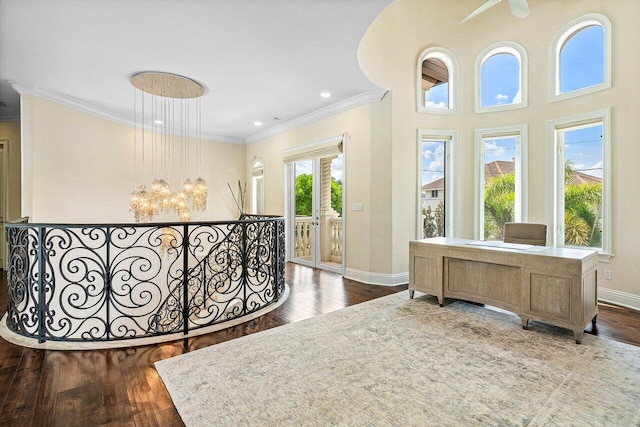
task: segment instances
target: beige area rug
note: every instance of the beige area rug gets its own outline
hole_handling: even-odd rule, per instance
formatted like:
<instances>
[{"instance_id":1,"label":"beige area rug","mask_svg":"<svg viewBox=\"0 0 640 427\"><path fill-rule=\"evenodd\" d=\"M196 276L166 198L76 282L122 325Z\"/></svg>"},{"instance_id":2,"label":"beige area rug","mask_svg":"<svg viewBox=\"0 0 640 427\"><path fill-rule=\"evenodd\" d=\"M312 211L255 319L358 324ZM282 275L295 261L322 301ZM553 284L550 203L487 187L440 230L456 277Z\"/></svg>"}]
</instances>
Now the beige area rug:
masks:
<instances>
[{"instance_id":1,"label":"beige area rug","mask_svg":"<svg viewBox=\"0 0 640 427\"><path fill-rule=\"evenodd\" d=\"M409 300L406 291L313 318L240 338L156 363L157 368L186 426L329 426L636 426L640 425L640 347L635 347L586 334L582 345L576 345L571 331L532 322L528 331L522 330L519 317L460 302L454 302L442 308L430 296Z\"/></svg>"}]
</instances>

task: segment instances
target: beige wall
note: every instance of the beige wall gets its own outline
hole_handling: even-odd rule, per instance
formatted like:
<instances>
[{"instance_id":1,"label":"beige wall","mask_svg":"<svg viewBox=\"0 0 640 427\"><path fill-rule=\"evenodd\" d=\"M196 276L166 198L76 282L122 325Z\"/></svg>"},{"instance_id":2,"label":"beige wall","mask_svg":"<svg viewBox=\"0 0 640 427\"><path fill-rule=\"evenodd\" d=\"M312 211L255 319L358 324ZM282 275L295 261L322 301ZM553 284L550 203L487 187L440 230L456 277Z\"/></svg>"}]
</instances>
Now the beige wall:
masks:
<instances>
[{"instance_id":1,"label":"beige wall","mask_svg":"<svg viewBox=\"0 0 640 427\"><path fill-rule=\"evenodd\" d=\"M446 13L433 13L443 8L440 0L396 0L375 20L360 44L359 59L365 73L376 83L392 91L392 157L390 164L392 175L393 273L406 271L408 267L408 241L415 236L416 133L419 128L442 129L457 129L459 133L459 160L456 171L459 186L458 211L459 221L458 236L470 238L473 234L474 130L527 123L529 131L529 221L548 223L548 174L547 151L549 143L546 134L547 121L610 107L612 112L613 257L609 263L599 265L599 285L603 288L640 297L640 265L636 261L640 255L640 227L637 222L640 215L640 167L640 145L636 143L639 112L640 84L636 74L640 66L640 52L635 45L640 36L637 19L640 14L640 2L633 0L602 1L598 0L565 1L537 0L531 3L531 15L525 19L512 18L506 3L497 5L488 12L464 24L458 22L478 5L476 1L447 2ZM595 94L553 103L547 102L549 54L550 45L557 32L570 21L585 14L595 12L608 16L613 26L613 63L612 88ZM521 44L527 52L529 60L529 106L518 111L474 114L474 66L478 55L488 46L499 41L512 41ZM455 115L417 114L415 104L416 61L423 50L434 46L446 47L456 55L460 64L460 113ZM603 280L602 273L605 268L613 270L613 280Z\"/></svg>"},{"instance_id":2,"label":"beige wall","mask_svg":"<svg viewBox=\"0 0 640 427\"><path fill-rule=\"evenodd\" d=\"M20 180L21 168L20 163L21 151L20 122L0 122L0 140L8 140L8 151L9 155L8 164L8 220L16 219L21 217L21 190Z\"/></svg>"},{"instance_id":3,"label":"beige wall","mask_svg":"<svg viewBox=\"0 0 640 427\"><path fill-rule=\"evenodd\" d=\"M36 97L22 94L23 178L23 213L30 216L34 222L96 223L111 222L133 222L133 216L128 210L129 194L135 187L133 156L133 129ZM194 212L191 220L222 220L237 219L238 213L226 183L244 179L245 167L245 147L241 145L202 141L202 174L208 185L209 191L208 204L205 212ZM158 217L158 221L177 221L176 215L166 215ZM145 181L148 187L152 178L149 173ZM146 157L149 162L150 147L148 143Z\"/></svg>"},{"instance_id":4,"label":"beige wall","mask_svg":"<svg viewBox=\"0 0 640 427\"><path fill-rule=\"evenodd\" d=\"M389 157L391 150L390 129L389 125L391 100L388 95L383 101L358 107L247 146L247 170L255 158L262 158L264 165L265 209L268 214L284 214L284 173L283 150L312 143L347 132L349 136L345 149L345 203L343 208L346 224L346 259L347 276L354 272L377 273L387 274L391 272L390 213L388 208L391 198L391 173L384 159ZM363 203L363 211L350 211L352 203ZM246 179L251 182L248 174Z\"/></svg>"}]
</instances>

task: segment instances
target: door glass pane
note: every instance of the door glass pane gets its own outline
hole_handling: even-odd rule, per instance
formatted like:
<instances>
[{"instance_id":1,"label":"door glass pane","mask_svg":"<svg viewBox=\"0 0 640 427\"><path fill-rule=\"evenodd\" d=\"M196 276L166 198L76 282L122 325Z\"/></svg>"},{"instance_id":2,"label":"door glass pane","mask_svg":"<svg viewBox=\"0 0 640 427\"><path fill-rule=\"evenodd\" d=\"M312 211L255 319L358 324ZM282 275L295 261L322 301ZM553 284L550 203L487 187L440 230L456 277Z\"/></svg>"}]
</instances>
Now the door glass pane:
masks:
<instances>
[{"instance_id":1,"label":"door glass pane","mask_svg":"<svg viewBox=\"0 0 640 427\"><path fill-rule=\"evenodd\" d=\"M564 235L565 245L602 248L602 204L603 158L602 123L573 128L562 131L564 135L564 202L565 206L564 215Z\"/></svg>"},{"instance_id":2,"label":"door glass pane","mask_svg":"<svg viewBox=\"0 0 640 427\"><path fill-rule=\"evenodd\" d=\"M420 202L422 217L422 237L425 238L445 236L445 160L445 141L437 141L431 140L422 142L421 154L421 191Z\"/></svg>"},{"instance_id":3,"label":"door glass pane","mask_svg":"<svg viewBox=\"0 0 640 427\"><path fill-rule=\"evenodd\" d=\"M341 267L342 263L342 193L343 171L343 157L341 153L339 156L326 157L320 159L320 218L319 222L320 230L320 263L327 265L331 265L335 267Z\"/></svg>"},{"instance_id":4,"label":"door glass pane","mask_svg":"<svg viewBox=\"0 0 640 427\"><path fill-rule=\"evenodd\" d=\"M312 160L294 163L294 192L295 196L294 200L295 218L295 253L293 257L312 261L313 235L314 231L313 222L313 208L312 204L313 200L313 175Z\"/></svg>"},{"instance_id":5,"label":"door glass pane","mask_svg":"<svg viewBox=\"0 0 640 427\"><path fill-rule=\"evenodd\" d=\"M516 137L505 137L501 138L483 139L484 147L484 240L503 240L504 223L515 221L515 180Z\"/></svg>"}]
</instances>

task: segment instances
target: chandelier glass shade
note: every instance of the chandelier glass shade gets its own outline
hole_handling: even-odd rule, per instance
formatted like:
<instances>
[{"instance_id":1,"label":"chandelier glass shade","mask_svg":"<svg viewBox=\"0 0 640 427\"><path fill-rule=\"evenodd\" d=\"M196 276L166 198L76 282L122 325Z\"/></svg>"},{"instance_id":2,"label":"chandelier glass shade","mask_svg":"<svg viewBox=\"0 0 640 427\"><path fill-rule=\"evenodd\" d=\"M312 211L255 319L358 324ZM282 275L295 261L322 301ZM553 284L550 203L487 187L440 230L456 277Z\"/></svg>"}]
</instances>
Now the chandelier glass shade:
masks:
<instances>
[{"instance_id":1,"label":"chandelier glass shade","mask_svg":"<svg viewBox=\"0 0 640 427\"><path fill-rule=\"evenodd\" d=\"M130 209L136 222L149 222L161 213L176 213L181 221L189 222L193 211L205 211L207 203L207 183L201 176L201 115L200 98L205 90L200 84L189 78L169 73L151 72L142 72L133 76L130 81L134 87L134 166L135 184L134 189L130 194ZM197 167L199 177L193 180L189 177L188 172ZM150 179L150 186L145 185Z\"/></svg>"}]
</instances>

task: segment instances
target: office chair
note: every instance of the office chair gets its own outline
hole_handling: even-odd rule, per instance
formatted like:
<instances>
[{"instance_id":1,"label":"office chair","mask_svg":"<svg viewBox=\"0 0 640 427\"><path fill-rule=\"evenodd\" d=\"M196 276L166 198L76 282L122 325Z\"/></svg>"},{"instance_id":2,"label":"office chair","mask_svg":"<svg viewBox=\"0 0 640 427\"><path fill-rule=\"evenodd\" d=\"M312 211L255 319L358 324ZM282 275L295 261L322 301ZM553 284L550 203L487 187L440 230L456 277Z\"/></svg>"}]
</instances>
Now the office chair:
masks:
<instances>
[{"instance_id":1,"label":"office chair","mask_svg":"<svg viewBox=\"0 0 640 427\"><path fill-rule=\"evenodd\" d=\"M547 227L545 224L509 222L504 224L504 236L503 241L506 243L513 243L526 244L540 246L546 246L546 241Z\"/></svg>"}]
</instances>

